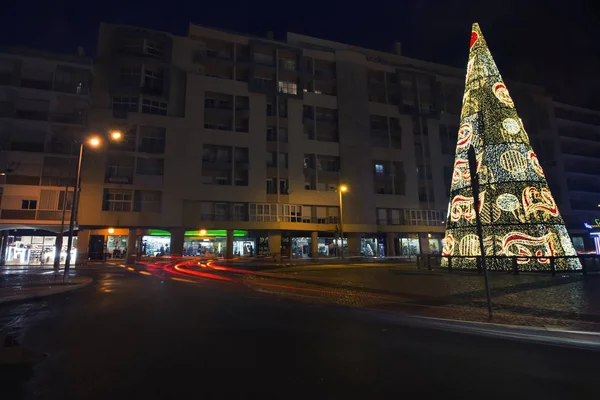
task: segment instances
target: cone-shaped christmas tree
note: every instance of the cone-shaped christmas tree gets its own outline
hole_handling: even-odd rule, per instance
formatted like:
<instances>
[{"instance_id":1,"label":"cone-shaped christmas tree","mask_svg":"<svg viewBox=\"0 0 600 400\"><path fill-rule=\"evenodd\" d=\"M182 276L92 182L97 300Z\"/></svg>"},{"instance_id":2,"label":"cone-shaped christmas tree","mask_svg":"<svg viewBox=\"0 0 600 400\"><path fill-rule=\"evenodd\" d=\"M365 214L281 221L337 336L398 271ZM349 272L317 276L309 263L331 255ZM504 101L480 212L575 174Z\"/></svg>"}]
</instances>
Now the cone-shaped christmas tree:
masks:
<instances>
[{"instance_id":1,"label":"cone-shaped christmas tree","mask_svg":"<svg viewBox=\"0 0 600 400\"><path fill-rule=\"evenodd\" d=\"M459 256L451 258L453 267L476 268L476 258L463 256L476 256L481 254L476 222L468 159L468 148L473 145L476 156L476 167L480 188L478 207L482 224L485 254L502 258L490 257L489 268L510 268L512 256L516 256L521 270L548 270L550 266L550 257L575 256L576 253L536 155L533 151L526 131L484 39L478 24L474 24L471 35L469 57L454 167L452 178L446 233L443 249L443 256ZM578 269L582 267L577 258L555 258L556 269Z\"/></svg>"}]
</instances>

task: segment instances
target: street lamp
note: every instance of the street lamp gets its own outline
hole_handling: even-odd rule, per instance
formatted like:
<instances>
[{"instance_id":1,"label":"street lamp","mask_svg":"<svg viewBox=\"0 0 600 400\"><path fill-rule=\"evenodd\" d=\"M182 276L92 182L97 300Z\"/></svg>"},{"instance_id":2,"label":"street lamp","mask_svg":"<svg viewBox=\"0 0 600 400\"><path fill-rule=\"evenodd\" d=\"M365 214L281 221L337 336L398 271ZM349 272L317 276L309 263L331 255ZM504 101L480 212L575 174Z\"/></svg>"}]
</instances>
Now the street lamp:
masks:
<instances>
[{"instance_id":1,"label":"street lamp","mask_svg":"<svg viewBox=\"0 0 600 400\"><path fill-rule=\"evenodd\" d=\"M344 248L343 241L344 237L343 224L343 193L347 192L349 188L345 185L341 185L338 187L339 199L340 223L340 246L341 252L340 252L342 259L344 256Z\"/></svg>"},{"instance_id":2,"label":"street lamp","mask_svg":"<svg viewBox=\"0 0 600 400\"><path fill-rule=\"evenodd\" d=\"M200 233L201 236L205 236L207 233L207 232L205 229L201 229L199 233Z\"/></svg>"},{"instance_id":3,"label":"street lamp","mask_svg":"<svg viewBox=\"0 0 600 400\"><path fill-rule=\"evenodd\" d=\"M86 144L94 148L99 147L102 143L102 138L97 135L88 138L88 141L80 141L77 172L73 196L71 213L70 217L67 250L65 261L64 280L67 283L71 259L71 249L73 240L75 219L78 209L79 192L81 187L81 181L80 183L84 145ZM109 136L110 140L119 141L122 137L121 131L111 131Z\"/></svg>"}]
</instances>

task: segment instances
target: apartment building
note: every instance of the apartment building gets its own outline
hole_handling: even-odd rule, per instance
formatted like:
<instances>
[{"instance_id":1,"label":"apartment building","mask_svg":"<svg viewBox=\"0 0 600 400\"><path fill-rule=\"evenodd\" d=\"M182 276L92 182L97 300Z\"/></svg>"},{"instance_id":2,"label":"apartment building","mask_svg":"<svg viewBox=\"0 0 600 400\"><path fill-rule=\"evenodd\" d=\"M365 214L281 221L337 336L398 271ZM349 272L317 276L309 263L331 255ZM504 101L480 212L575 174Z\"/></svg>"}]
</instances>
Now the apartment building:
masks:
<instances>
[{"instance_id":1,"label":"apartment building","mask_svg":"<svg viewBox=\"0 0 600 400\"><path fill-rule=\"evenodd\" d=\"M600 176L598 172L600 168L600 112L560 103L554 103L560 150L562 164L561 168L565 176L567 187L567 194L564 207L565 219L577 250L582 251L593 251L600 255Z\"/></svg>"},{"instance_id":2,"label":"apartment building","mask_svg":"<svg viewBox=\"0 0 600 400\"><path fill-rule=\"evenodd\" d=\"M92 80L92 61L82 55L67 56L19 48L0 51L0 227L2 231L2 263L25 264L53 263L56 236L64 215L67 225L70 216L77 164L78 141L85 130L90 99L90 87ZM66 244L62 250L62 259L66 254Z\"/></svg>"},{"instance_id":3,"label":"apartment building","mask_svg":"<svg viewBox=\"0 0 600 400\"><path fill-rule=\"evenodd\" d=\"M121 25L101 24L88 125L92 132L122 131L123 140L84 152L81 199L78 216L78 254L83 260L139 254L218 254L229 256L280 254L293 257L326 257L336 255L342 228L346 255L399 256L441 252L464 83L464 70L403 57L398 43L390 53L289 33L284 41L275 41L271 35L261 38L190 25L187 37ZM510 88L542 163L558 159L557 135L551 98L540 88L509 81ZM551 183L564 192L564 179ZM339 187L348 188L340 196Z\"/></svg>"}]
</instances>

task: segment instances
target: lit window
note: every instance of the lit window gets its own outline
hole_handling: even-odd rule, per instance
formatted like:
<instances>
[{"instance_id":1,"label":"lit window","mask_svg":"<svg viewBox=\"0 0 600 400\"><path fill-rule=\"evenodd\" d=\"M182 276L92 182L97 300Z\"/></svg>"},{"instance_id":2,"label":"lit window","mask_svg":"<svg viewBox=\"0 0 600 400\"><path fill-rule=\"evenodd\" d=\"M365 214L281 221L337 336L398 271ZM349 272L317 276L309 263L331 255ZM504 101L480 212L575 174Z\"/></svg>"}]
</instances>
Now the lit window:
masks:
<instances>
[{"instance_id":1,"label":"lit window","mask_svg":"<svg viewBox=\"0 0 600 400\"><path fill-rule=\"evenodd\" d=\"M278 89L280 93L291 94L296 95L297 93L297 85L295 82L279 81L278 84Z\"/></svg>"},{"instance_id":2,"label":"lit window","mask_svg":"<svg viewBox=\"0 0 600 400\"><path fill-rule=\"evenodd\" d=\"M103 211L113 211L128 212L132 210L132 204L133 200L132 191L128 190L109 189L105 189L104 194Z\"/></svg>"},{"instance_id":3,"label":"lit window","mask_svg":"<svg viewBox=\"0 0 600 400\"><path fill-rule=\"evenodd\" d=\"M382 164L376 164L375 167L375 173L378 175L383 175L384 171L384 168Z\"/></svg>"}]
</instances>

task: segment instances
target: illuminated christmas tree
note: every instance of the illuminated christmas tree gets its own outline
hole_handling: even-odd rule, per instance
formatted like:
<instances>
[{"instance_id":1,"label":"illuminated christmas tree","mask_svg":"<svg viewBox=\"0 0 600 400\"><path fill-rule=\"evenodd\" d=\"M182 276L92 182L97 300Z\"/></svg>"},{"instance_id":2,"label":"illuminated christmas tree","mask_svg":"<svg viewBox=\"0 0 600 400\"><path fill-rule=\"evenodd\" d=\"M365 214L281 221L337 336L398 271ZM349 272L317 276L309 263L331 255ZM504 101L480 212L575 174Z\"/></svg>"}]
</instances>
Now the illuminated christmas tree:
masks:
<instances>
[{"instance_id":1,"label":"illuminated christmas tree","mask_svg":"<svg viewBox=\"0 0 600 400\"><path fill-rule=\"evenodd\" d=\"M536 155L532 148L526 131L484 39L477 22L472 28L469 57L454 167L452 178L446 233L443 249L443 256L476 256L481 254L476 222L468 159L469 146L475 147L476 167L480 190L478 207L483 228L484 247L486 255L511 257L518 256L517 261L521 270L548 270L550 266L550 256L575 256L576 253ZM555 258L556 269L581 269L581 264L577 258ZM452 266L460 268L476 268L476 258L452 257ZM492 256L487 264L492 268L511 268L511 258L496 259ZM444 265L449 261L444 257Z\"/></svg>"}]
</instances>

